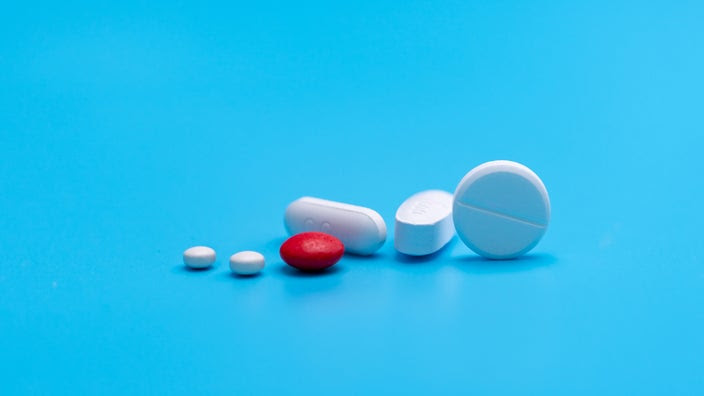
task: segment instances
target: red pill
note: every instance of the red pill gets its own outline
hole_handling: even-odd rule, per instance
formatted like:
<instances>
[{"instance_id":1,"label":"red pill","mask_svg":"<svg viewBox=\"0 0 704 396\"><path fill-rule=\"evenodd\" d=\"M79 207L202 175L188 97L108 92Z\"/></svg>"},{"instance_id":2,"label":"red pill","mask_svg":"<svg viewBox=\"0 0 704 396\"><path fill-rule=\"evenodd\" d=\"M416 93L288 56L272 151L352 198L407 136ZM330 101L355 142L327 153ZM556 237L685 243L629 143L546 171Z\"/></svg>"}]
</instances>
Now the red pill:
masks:
<instances>
[{"instance_id":1,"label":"red pill","mask_svg":"<svg viewBox=\"0 0 704 396\"><path fill-rule=\"evenodd\" d=\"M344 252L344 245L339 239L331 235L320 232L304 232L295 235L286 240L280 247L280 255L284 262L291 266L303 271L320 271L333 265L339 261Z\"/></svg>"}]
</instances>

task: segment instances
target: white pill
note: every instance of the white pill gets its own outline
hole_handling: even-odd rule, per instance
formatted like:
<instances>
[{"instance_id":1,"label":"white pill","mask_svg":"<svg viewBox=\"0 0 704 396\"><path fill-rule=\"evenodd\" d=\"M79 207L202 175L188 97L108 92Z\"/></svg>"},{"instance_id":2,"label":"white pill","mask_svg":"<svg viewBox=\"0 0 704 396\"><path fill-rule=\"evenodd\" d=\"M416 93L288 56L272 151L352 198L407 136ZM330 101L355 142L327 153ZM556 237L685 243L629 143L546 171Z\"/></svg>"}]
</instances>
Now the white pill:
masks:
<instances>
[{"instance_id":1,"label":"white pill","mask_svg":"<svg viewBox=\"0 0 704 396\"><path fill-rule=\"evenodd\" d=\"M476 253L491 259L508 259L517 257L531 250L539 241L546 231L550 218L550 203L547 191L543 183L537 175L524 165L515 162L502 160L484 163L468 172L458 185L454 195L453 218L457 233L463 242Z\"/></svg>"},{"instance_id":2,"label":"white pill","mask_svg":"<svg viewBox=\"0 0 704 396\"><path fill-rule=\"evenodd\" d=\"M261 271L265 265L265 259L263 255L254 251L241 251L231 256L229 260L229 265L232 272L241 275L252 275Z\"/></svg>"},{"instance_id":3,"label":"white pill","mask_svg":"<svg viewBox=\"0 0 704 396\"><path fill-rule=\"evenodd\" d=\"M396 212L394 246L399 252L409 255L419 256L431 254L439 250L451 240L455 232L452 217L453 194L439 190L427 190L413 195L403 202Z\"/></svg>"},{"instance_id":4,"label":"white pill","mask_svg":"<svg viewBox=\"0 0 704 396\"><path fill-rule=\"evenodd\" d=\"M311 197L303 197L292 202L285 211L284 221L287 231L292 235L308 231L320 231L334 236L342 241L346 252L364 255L371 255L382 246L386 239L386 226L382 217L375 211L368 208Z\"/></svg>"},{"instance_id":5,"label":"white pill","mask_svg":"<svg viewBox=\"0 0 704 396\"><path fill-rule=\"evenodd\" d=\"M183 261L185 265L191 268L206 268L210 266L215 262L216 258L216 253L212 248L204 246L196 246L188 249L184 251L183 256Z\"/></svg>"}]
</instances>

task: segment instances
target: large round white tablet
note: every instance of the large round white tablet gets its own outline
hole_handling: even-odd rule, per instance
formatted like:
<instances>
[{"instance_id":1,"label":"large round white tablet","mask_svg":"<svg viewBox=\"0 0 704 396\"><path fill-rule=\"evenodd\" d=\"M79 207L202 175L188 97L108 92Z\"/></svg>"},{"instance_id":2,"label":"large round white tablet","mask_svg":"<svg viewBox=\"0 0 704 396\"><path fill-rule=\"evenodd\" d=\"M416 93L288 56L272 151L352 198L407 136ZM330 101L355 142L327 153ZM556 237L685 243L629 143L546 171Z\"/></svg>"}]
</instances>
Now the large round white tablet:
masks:
<instances>
[{"instance_id":1,"label":"large round white tablet","mask_svg":"<svg viewBox=\"0 0 704 396\"><path fill-rule=\"evenodd\" d=\"M198 269L202 268L206 268L210 266L215 262L216 258L216 253L212 248L204 246L197 246L187 249L183 254L183 260L185 265L189 267Z\"/></svg>"},{"instance_id":2,"label":"large round white tablet","mask_svg":"<svg viewBox=\"0 0 704 396\"><path fill-rule=\"evenodd\" d=\"M254 275L261 271L265 265L265 259L263 255L255 251L243 251L232 255L229 261L230 268L233 273L240 275Z\"/></svg>"},{"instance_id":3,"label":"large round white tablet","mask_svg":"<svg viewBox=\"0 0 704 396\"><path fill-rule=\"evenodd\" d=\"M550 203L547 191L543 183L535 173L525 166L516 162L500 160L485 163L469 171L458 185L454 195L453 206L453 219L456 230L461 240L473 251L485 257L493 259L508 259L517 257L531 250L539 241L546 231L550 218Z\"/></svg>"}]
</instances>

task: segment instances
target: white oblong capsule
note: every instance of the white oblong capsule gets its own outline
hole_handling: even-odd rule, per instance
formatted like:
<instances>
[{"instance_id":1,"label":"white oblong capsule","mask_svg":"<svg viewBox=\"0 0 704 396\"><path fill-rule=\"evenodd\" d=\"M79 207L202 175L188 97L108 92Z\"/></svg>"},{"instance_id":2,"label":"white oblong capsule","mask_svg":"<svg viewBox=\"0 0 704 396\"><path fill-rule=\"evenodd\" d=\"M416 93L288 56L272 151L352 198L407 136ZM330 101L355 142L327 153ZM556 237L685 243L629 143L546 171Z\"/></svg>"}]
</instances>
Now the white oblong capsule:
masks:
<instances>
[{"instance_id":1,"label":"white oblong capsule","mask_svg":"<svg viewBox=\"0 0 704 396\"><path fill-rule=\"evenodd\" d=\"M346 252L363 255L371 255L382 246L386 239L386 226L382 217L374 210L359 206L310 197L302 197L292 202L286 209L284 219L285 226L289 234L294 235L302 232L317 231L333 235L342 241Z\"/></svg>"},{"instance_id":2,"label":"white oblong capsule","mask_svg":"<svg viewBox=\"0 0 704 396\"><path fill-rule=\"evenodd\" d=\"M451 240L455 233L452 216L453 194L439 190L427 190L413 195L403 202L396 212L394 245L397 251L408 255L419 256L431 254L441 249Z\"/></svg>"}]
</instances>

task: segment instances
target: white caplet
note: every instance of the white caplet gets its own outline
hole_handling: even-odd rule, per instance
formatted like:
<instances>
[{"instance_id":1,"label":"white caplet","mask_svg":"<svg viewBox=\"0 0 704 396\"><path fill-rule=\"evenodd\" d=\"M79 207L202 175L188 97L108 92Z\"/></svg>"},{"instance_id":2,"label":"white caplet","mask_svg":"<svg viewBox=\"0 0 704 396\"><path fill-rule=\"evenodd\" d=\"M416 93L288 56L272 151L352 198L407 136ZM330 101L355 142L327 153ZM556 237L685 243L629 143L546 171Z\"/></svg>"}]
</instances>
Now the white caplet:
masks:
<instances>
[{"instance_id":1,"label":"white caplet","mask_svg":"<svg viewBox=\"0 0 704 396\"><path fill-rule=\"evenodd\" d=\"M517 257L531 250L544 235L550 220L550 202L547 191L543 183L535 173L525 166L516 162L500 160L488 162L478 166L466 174L457 187L454 195L453 210L453 220L460 239L475 252L490 259L508 259Z\"/></svg>"},{"instance_id":2,"label":"white caplet","mask_svg":"<svg viewBox=\"0 0 704 396\"><path fill-rule=\"evenodd\" d=\"M396 212L394 245L397 251L408 255L419 256L431 254L439 250L451 240L455 233L452 216L452 209L453 195L447 192L439 190L427 190L413 195L403 202Z\"/></svg>"},{"instance_id":3,"label":"white caplet","mask_svg":"<svg viewBox=\"0 0 704 396\"><path fill-rule=\"evenodd\" d=\"M196 246L188 249L184 251L183 256L183 261L186 266L197 269L206 268L210 266L215 262L216 258L216 253L212 248L204 246Z\"/></svg>"},{"instance_id":4,"label":"white caplet","mask_svg":"<svg viewBox=\"0 0 704 396\"><path fill-rule=\"evenodd\" d=\"M229 260L229 265L232 272L239 275L252 275L261 271L265 265L265 259L263 255L255 251L241 251L231 256Z\"/></svg>"},{"instance_id":5,"label":"white caplet","mask_svg":"<svg viewBox=\"0 0 704 396\"><path fill-rule=\"evenodd\" d=\"M345 252L363 255L371 255L383 245L386 239L386 226L382 217L375 211L369 208L311 197L302 197L292 202L286 209L284 217L285 227L291 236L302 232L315 231L326 233L334 236L341 240L344 246Z\"/></svg>"}]
</instances>

